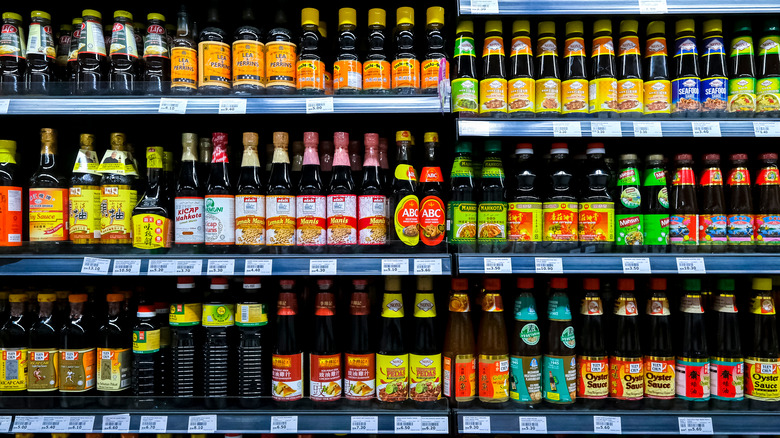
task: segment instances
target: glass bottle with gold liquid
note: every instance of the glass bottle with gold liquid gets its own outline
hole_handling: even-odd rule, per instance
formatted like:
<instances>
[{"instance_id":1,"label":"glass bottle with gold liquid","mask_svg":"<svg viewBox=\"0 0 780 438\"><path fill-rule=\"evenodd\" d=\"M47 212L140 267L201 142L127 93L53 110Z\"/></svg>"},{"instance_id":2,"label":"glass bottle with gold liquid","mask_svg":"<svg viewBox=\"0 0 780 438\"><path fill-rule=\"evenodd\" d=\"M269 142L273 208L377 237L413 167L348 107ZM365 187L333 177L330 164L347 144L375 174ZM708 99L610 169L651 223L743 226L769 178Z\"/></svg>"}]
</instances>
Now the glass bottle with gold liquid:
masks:
<instances>
[{"instance_id":1,"label":"glass bottle with gold liquid","mask_svg":"<svg viewBox=\"0 0 780 438\"><path fill-rule=\"evenodd\" d=\"M103 250L109 252L125 250L132 242L132 209L136 206L137 194L135 183L137 173L134 161L126 149L124 133L112 133L110 140L111 147L106 152L98 168L101 178L100 206L101 212L101 244L104 245Z\"/></svg>"},{"instance_id":2,"label":"glass bottle with gold liquid","mask_svg":"<svg viewBox=\"0 0 780 438\"><path fill-rule=\"evenodd\" d=\"M31 249L35 252L49 253L58 251L68 239L68 182L58 169L56 159L57 146L55 129L45 128L41 130L41 145L40 160L38 168L31 177L29 183L29 235Z\"/></svg>"},{"instance_id":3,"label":"glass bottle with gold liquid","mask_svg":"<svg viewBox=\"0 0 780 438\"><path fill-rule=\"evenodd\" d=\"M164 154L162 146L147 147L146 155L147 159L147 175L148 185L146 191L138 204L133 210L132 220L133 232L133 247L137 249L148 250L153 253L164 253L171 247L173 229L170 217L171 213L166 197L163 174L164 173L163 160Z\"/></svg>"},{"instance_id":4,"label":"glass bottle with gold liquid","mask_svg":"<svg viewBox=\"0 0 780 438\"><path fill-rule=\"evenodd\" d=\"M78 249L92 252L100 241L101 224L100 199L100 189L101 177L98 171L99 162L94 147L95 135L83 133L80 136L80 148L74 164L73 171L70 181L69 206L69 218L70 240L74 245L78 245Z\"/></svg>"}]
</instances>

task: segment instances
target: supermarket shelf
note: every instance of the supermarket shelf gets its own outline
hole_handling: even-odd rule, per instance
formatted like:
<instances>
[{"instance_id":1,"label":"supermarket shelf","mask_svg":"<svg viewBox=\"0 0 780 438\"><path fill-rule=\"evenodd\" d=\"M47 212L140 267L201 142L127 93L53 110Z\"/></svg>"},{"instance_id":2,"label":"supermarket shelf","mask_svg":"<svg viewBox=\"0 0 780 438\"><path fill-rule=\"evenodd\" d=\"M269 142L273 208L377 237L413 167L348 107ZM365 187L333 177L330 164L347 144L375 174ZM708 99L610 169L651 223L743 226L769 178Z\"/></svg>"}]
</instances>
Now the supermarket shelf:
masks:
<instances>
[{"instance_id":1,"label":"supermarket shelf","mask_svg":"<svg viewBox=\"0 0 780 438\"><path fill-rule=\"evenodd\" d=\"M726 14L775 13L780 12L780 3L768 0L752 0L741 2L735 2L727 0L712 0L705 2L694 0L570 0L565 1L557 0L459 0L459 15L530 15L627 14L638 14L642 13L657 14L665 13L674 14L704 14L709 13Z\"/></svg>"},{"instance_id":2,"label":"supermarket shelf","mask_svg":"<svg viewBox=\"0 0 780 438\"><path fill-rule=\"evenodd\" d=\"M87 274L135 276L142 275L172 276L181 275L283 275L287 276L310 275L423 275L452 275L451 255L447 254L356 254L288 255L259 254L250 256L243 254L209 255L169 254L164 255L128 254L45 255L9 254L0 255L0 275L29 276L66 276Z\"/></svg>"},{"instance_id":3,"label":"supermarket shelf","mask_svg":"<svg viewBox=\"0 0 780 438\"><path fill-rule=\"evenodd\" d=\"M558 274L691 274L776 274L780 269L780 256L767 254L726 254L720 255L706 254L536 254L522 255L500 254L483 255L477 254L457 254L457 273L462 274L533 274L537 273Z\"/></svg>"},{"instance_id":4,"label":"supermarket shelf","mask_svg":"<svg viewBox=\"0 0 780 438\"><path fill-rule=\"evenodd\" d=\"M768 119L742 120L722 120L718 121L703 119L693 121L685 120L653 120L619 121L589 120L574 121L563 119L558 120L540 119L521 120L515 119L498 120L464 119L457 119L457 131L459 136L468 137L472 136L485 137L518 136L543 137L780 137L780 121Z\"/></svg>"}]
</instances>

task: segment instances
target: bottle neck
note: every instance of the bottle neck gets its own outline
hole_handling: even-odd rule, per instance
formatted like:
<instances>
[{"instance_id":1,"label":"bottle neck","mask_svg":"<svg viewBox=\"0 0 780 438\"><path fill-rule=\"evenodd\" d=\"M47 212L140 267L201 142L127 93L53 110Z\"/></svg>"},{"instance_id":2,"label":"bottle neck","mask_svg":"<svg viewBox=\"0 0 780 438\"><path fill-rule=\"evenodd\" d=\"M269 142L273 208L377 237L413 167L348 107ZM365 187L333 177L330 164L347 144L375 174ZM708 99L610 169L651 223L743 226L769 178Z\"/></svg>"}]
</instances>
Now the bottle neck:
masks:
<instances>
[{"instance_id":1,"label":"bottle neck","mask_svg":"<svg viewBox=\"0 0 780 438\"><path fill-rule=\"evenodd\" d=\"M303 161L303 165L318 165L320 164L318 152L316 143L312 144L306 146L304 152Z\"/></svg>"},{"instance_id":2,"label":"bottle neck","mask_svg":"<svg viewBox=\"0 0 780 438\"><path fill-rule=\"evenodd\" d=\"M336 166L345 166L349 167L350 165L348 150L346 145L342 146L337 146L335 151L333 165Z\"/></svg>"},{"instance_id":3,"label":"bottle neck","mask_svg":"<svg viewBox=\"0 0 780 438\"><path fill-rule=\"evenodd\" d=\"M284 163L289 164L290 162L288 153L286 145L282 146L275 146L273 154L272 162L275 164L280 163Z\"/></svg>"},{"instance_id":4,"label":"bottle neck","mask_svg":"<svg viewBox=\"0 0 780 438\"><path fill-rule=\"evenodd\" d=\"M241 167L260 167L260 163L256 146L249 145L245 145L242 160Z\"/></svg>"},{"instance_id":5,"label":"bottle neck","mask_svg":"<svg viewBox=\"0 0 780 438\"><path fill-rule=\"evenodd\" d=\"M376 146L366 146L363 167L379 167L380 165L378 155L378 150Z\"/></svg>"},{"instance_id":6,"label":"bottle neck","mask_svg":"<svg viewBox=\"0 0 780 438\"><path fill-rule=\"evenodd\" d=\"M186 13L179 13L177 19L177 37L182 38L191 39L191 33L189 28L188 17Z\"/></svg>"},{"instance_id":7,"label":"bottle neck","mask_svg":"<svg viewBox=\"0 0 780 438\"><path fill-rule=\"evenodd\" d=\"M407 163L409 160L409 150L412 145L408 142L399 142L398 144L397 163Z\"/></svg>"}]
</instances>

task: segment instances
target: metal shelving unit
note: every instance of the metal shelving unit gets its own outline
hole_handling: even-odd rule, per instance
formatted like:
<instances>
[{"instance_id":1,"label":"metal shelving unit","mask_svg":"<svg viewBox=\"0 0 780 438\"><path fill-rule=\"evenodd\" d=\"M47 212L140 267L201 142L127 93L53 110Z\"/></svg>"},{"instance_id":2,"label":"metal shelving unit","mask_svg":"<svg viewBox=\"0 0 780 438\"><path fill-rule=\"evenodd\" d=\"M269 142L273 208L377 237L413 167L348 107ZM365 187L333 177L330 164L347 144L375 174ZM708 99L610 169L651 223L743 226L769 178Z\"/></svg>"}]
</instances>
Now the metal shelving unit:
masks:
<instances>
[{"instance_id":1,"label":"metal shelving unit","mask_svg":"<svg viewBox=\"0 0 780 438\"><path fill-rule=\"evenodd\" d=\"M677 14L707 14L712 13L725 14L776 13L780 11L778 3L768 0L753 0L742 2L731 2L727 0L713 0L705 2L694 0L629 0L623 1L603 0L458 0L459 15L474 15L478 14L495 15L579 15L584 14L591 15L614 14L658 14L662 13Z\"/></svg>"}]
</instances>

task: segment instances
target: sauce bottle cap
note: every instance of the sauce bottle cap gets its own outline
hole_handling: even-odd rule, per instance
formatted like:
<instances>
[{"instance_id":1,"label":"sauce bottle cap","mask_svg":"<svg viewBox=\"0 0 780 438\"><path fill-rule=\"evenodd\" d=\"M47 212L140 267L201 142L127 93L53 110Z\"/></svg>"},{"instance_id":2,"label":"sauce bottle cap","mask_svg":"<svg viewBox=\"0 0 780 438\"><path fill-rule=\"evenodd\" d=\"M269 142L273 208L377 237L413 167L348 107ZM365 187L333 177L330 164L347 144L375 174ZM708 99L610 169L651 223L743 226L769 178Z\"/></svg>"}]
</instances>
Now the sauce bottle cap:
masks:
<instances>
[{"instance_id":1,"label":"sauce bottle cap","mask_svg":"<svg viewBox=\"0 0 780 438\"><path fill-rule=\"evenodd\" d=\"M301 12L301 25L303 26L308 25L312 25L317 26L319 22L319 11L314 8L303 8Z\"/></svg>"},{"instance_id":2,"label":"sauce bottle cap","mask_svg":"<svg viewBox=\"0 0 780 438\"><path fill-rule=\"evenodd\" d=\"M86 9L82 11L82 17L88 17L86 16L95 17L99 19L102 19L102 15L99 11L90 9Z\"/></svg>"},{"instance_id":3,"label":"sauce bottle cap","mask_svg":"<svg viewBox=\"0 0 780 438\"><path fill-rule=\"evenodd\" d=\"M752 289L754 290L767 291L771 291L772 287L772 282L771 278L767 278L753 278L752 283Z\"/></svg>"},{"instance_id":4,"label":"sauce bottle cap","mask_svg":"<svg viewBox=\"0 0 780 438\"><path fill-rule=\"evenodd\" d=\"M547 35L551 34L554 38L555 32L555 22L553 21L543 21L538 24L538 35Z\"/></svg>"},{"instance_id":5,"label":"sauce bottle cap","mask_svg":"<svg viewBox=\"0 0 780 438\"><path fill-rule=\"evenodd\" d=\"M407 24L414 25L414 9L410 7L401 7L396 10L397 25L403 24Z\"/></svg>"},{"instance_id":6,"label":"sauce bottle cap","mask_svg":"<svg viewBox=\"0 0 780 438\"><path fill-rule=\"evenodd\" d=\"M612 33L612 25L611 20L607 19L602 19L594 22L594 34L599 33Z\"/></svg>"},{"instance_id":7,"label":"sauce bottle cap","mask_svg":"<svg viewBox=\"0 0 780 438\"><path fill-rule=\"evenodd\" d=\"M318 26L318 30L320 34L323 38L327 38L327 26L326 22L322 21L319 21Z\"/></svg>"},{"instance_id":8,"label":"sauce bottle cap","mask_svg":"<svg viewBox=\"0 0 780 438\"><path fill-rule=\"evenodd\" d=\"M566 23L565 27L565 31L566 35L577 33L581 33L580 34L584 33L584 29L583 22L578 20L574 21L570 21Z\"/></svg>"},{"instance_id":9,"label":"sauce bottle cap","mask_svg":"<svg viewBox=\"0 0 780 438\"><path fill-rule=\"evenodd\" d=\"M384 9L376 8L371 8L368 13L368 26L379 26L386 27L386 13Z\"/></svg>"},{"instance_id":10,"label":"sauce bottle cap","mask_svg":"<svg viewBox=\"0 0 780 438\"><path fill-rule=\"evenodd\" d=\"M451 289L455 291L464 291L468 290L468 279L464 278L453 278L451 282Z\"/></svg>"},{"instance_id":11,"label":"sauce bottle cap","mask_svg":"<svg viewBox=\"0 0 780 438\"><path fill-rule=\"evenodd\" d=\"M352 283L354 287L362 289L368 286L368 281L364 279L354 279L352 282Z\"/></svg>"},{"instance_id":12,"label":"sauce bottle cap","mask_svg":"<svg viewBox=\"0 0 780 438\"><path fill-rule=\"evenodd\" d=\"M629 33L637 34L638 32L639 24L637 20L622 20L620 23L620 34Z\"/></svg>"},{"instance_id":13,"label":"sauce bottle cap","mask_svg":"<svg viewBox=\"0 0 780 438\"><path fill-rule=\"evenodd\" d=\"M661 154L651 154L646 157L646 161L662 161L664 160L664 156Z\"/></svg>"},{"instance_id":14,"label":"sauce bottle cap","mask_svg":"<svg viewBox=\"0 0 780 438\"><path fill-rule=\"evenodd\" d=\"M79 25L83 23L83 19L81 18L74 18L72 21L72 25L74 26ZM5 18L5 14L3 14L3 18Z\"/></svg>"},{"instance_id":15,"label":"sauce bottle cap","mask_svg":"<svg viewBox=\"0 0 780 438\"><path fill-rule=\"evenodd\" d=\"M523 33L530 34L530 21L528 20L515 20L513 23L512 30L513 34L519 33Z\"/></svg>"},{"instance_id":16,"label":"sauce bottle cap","mask_svg":"<svg viewBox=\"0 0 780 438\"><path fill-rule=\"evenodd\" d=\"M227 278L223 277L213 277L211 280L211 284L214 285L226 285L229 283L228 282Z\"/></svg>"},{"instance_id":17,"label":"sauce bottle cap","mask_svg":"<svg viewBox=\"0 0 780 438\"><path fill-rule=\"evenodd\" d=\"M188 276L181 276L183 277L178 277L177 282L177 287L183 287L185 288L194 287L194 277Z\"/></svg>"},{"instance_id":18,"label":"sauce bottle cap","mask_svg":"<svg viewBox=\"0 0 780 438\"><path fill-rule=\"evenodd\" d=\"M183 133L182 136L182 143L183 147L187 148L188 147L196 147L198 142L198 138L197 134L193 133Z\"/></svg>"},{"instance_id":19,"label":"sauce bottle cap","mask_svg":"<svg viewBox=\"0 0 780 438\"><path fill-rule=\"evenodd\" d=\"M281 288L285 290L289 290L293 288L295 284L295 280L289 279L284 279L279 282Z\"/></svg>"},{"instance_id":20,"label":"sauce bottle cap","mask_svg":"<svg viewBox=\"0 0 780 438\"><path fill-rule=\"evenodd\" d=\"M634 283L634 279L630 278L619 278L617 284L617 289L620 290L629 291L633 291L635 287Z\"/></svg>"},{"instance_id":21,"label":"sauce bottle cap","mask_svg":"<svg viewBox=\"0 0 780 438\"><path fill-rule=\"evenodd\" d=\"M568 286L568 280L567 278L559 277L555 277L551 279L551 282L550 287L553 289L566 289Z\"/></svg>"},{"instance_id":22,"label":"sauce bottle cap","mask_svg":"<svg viewBox=\"0 0 780 438\"><path fill-rule=\"evenodd\" d=\"M681 19L676 21L675 26L675 32L678 34L685 32L695 32L695 21L692 19Z\"/></svg>"},{"instance_id":23,"label":"sauce bottle cap","mask_svg":"<svg viewBox=\"0 0 780 438\"><path fill-rule=\"evenodd\" d=\"M722 33L722 19L710 19L704 21L702 26L704 33Z\"/></svg>"},{"instance_id":24,"label":"sauce bottle cap","mask_svg":"<svg viewBox=\"0 0 780 438\"><path fill-rule=\"evenodd\" d=\"M335 133L334 134L334 145L338 148L345 148L348 146L349 140L349 134L345 132L337 132Z\"/></svg>"},{"instance_id":25,"label":"sauce bottle cap","mask_svg":"<svg viewBox=\"0 0 780 438\"><path fill-rule=\"evenodd\" d=\"M667 288L667 282L666 278L651 278L650 281L650 290L665 291Z\"/></svg>"},{"instance_id":26,"label":"sauce bottle cap","mask_svg":"<svg viewBox=\"0 0 780 438\"><path fill-rule=\"evenodd\" d=\"M366 133L364 136L364 143L366 147L377 147L379 142L379 139L378 134L374 133Z\"/></svg>"},{"instance_id":27,"label":"sauce bottle cap","mask_svg":"<svg viewBox=\"0 0 780 438\"><path fill-rule=\"evenodd\" d=\"M566 143L553 143L551 146L551 154L567 154L569 153L568 146Z\"/></svg>"},{"instance_id":28,"label":"sauce bottle cap","mask_svg":"<svg viewBox=\"0 0 780 438\"><path fill-rule=\"evenodd\" d=\"M417 277L417 289L420 291L429 291L433 290L433 283L432 276L424 275Z\"/></svg>"},{"instance_id":29,"label":"sauce bottle cap","mask_svg":"<svg viewBox=\"0 0 780 438\"><path fill-rule=\"evenodd\" d=\"M433 7L429 7L426 12L427 24L439 24L444 25L444 8L435 6Z\"/></svg>"},{"instance_id":30,"label":"sauce bottle cap","mask_svg":"<svg viewBox=\"0 0 780 438\"><path fill-rule=\"evenodd\" d=\"M259 142L259 136L257 133L253 132L244 132L243 135L243 144L246 146L258 146Z\"/></svg>"},{"instance_id":31,"label":"sauce bottle cap","mask_svg":"<svg viewBox=\"0 0 780 438\"><path fill-rule=\"evenodd\" d=\"M333 286L333 282L334 283L332 279L318 279L316 283L318 287L318 288L327 290L328 289L329 289Z\"/></svg>"},{"instance_id":32,"label":"sauce bottle cap","mask_svg":"<svg viewBox=\"0 0 780 438\"><path fill-rule=\"evenodd\" d=\"M155 20L164 21L165 21L165 16L161 14L157 13L149 13L147 16L147 21ZM130 17L131 19L133 18L131 17Z\"/></svg>"},{"instance_id":33,"label":"sauce bottle cap","mask_svg":"<svg viewBox=\"0 0 780 438\"><path fill-rule=\"evenodd\" d=\"M39 303L44 302L55 302L57 298L56 294L54 293L42 293L37 295L37 300Z\"/></svg>"},{"instance_id":34,"label":"sauce bottle cap","mask_svg":"<svg viewBox=\"0 0 780 438\"><path fill-rule=\"evenodd\" d=\"M675 161L692 161L693 159L691 154L677 154L675 157Z\"/></svg>"},{"instance_id":35,"label":"sauce bottle cap","mask_svg":"<svg viewBox=\"0 0 780 438\"><path fill-rule=\"evenodd\" d=\"M289 138L288 133L284 132L274 132L273 135L273 142L274 146L286 147L287 146L289 142Z\"/></svg>"},{"instance_id":36,"label":"sauce bottle cap","mask_svg":"<svg viewBox=\"0 0 780 438\"><path fill-rule=\"evenodd\" d=\"M638 156L635 154L623 154L618 158L622 161L627 161L638 160Z\"/></svg>"},{"instance_id":37,"label":"sauce bottle cap","mask_svg":"<svg viewBox=\"0 0 780 438\"><path fill-rule=\"evenodd\" d=\"M17 146L16 142L12 140L0 140L0 150L4 150L8 153L15 154Z\"/></svg>"},{"instance_id":38,"label":"sauce bottle cap","mask_svg":"<svg viewBox=\"0 0 780 438\"><path fill-rule=\"evenodd\" d=\"M734 25L734 32L751 32L752 30L752 25L750 19L743 18L736 21Z\"/></svg>"},{"instance_id":39,"label":"sauce bottle cap","mask_svg":"<svg viewBox=\"0 0 780 438\"><path fill-rule=\"evenodd\" d=\"M10 12L7 12L2 14L2 18L5 19L11 19L16 20L21 22L23 17L19 14Z\"/></svg>"},{"instance_id":40,"label":"sauce bottle cap","mask_svg":"<svg viewBox=\"0 0 780 438\"><path fill-rule=\"evenodd\" d=\"M13 293L9 295L9 302L15 303L19 303L28 301L28 295L24 293Z\"/></svg>"},{"instance_id":41,"label":"sauce bottle cap","mask_svg":"<svg viewBox=\"0 0 780 438\"><path fill-rule=\"evenodd\" d=\"M439 137L437 132L426 132L424 135L424 143L438 143L439 141Z\"/></svg>"},{"instance_id":42,"label":"sauce bottle cap","mask_svg":"<svg viewBox=\"0 0 780 438\"><path fill-rule=\"evenodd\" d=\"M489 140L485 142L484 147L485 152L501 152L501 142L498 140Z\"/></svg>"},{"instance_id":43,"label":"sauce bottle cap","mask_svg":"<svg viewBox=\"0 0 780 438\"><path fill-rule=\"evenodd\" d=\"M217 148L223 148L227 147L227 133L216 132L212 134L212 142L216 149Z\"/></svg>"},{"instance_id":44,"label":"sauce bottle cap","mask_svg":"<svg viewBox=\"0 0 780 438\"><path fill-rule=\"evenodd\" d=\"M486 278L483 283L484 287L485 290L496 291L500 290L501 288L501 280L498 278Z\"/></svg>"},{"instance_id":45,"label":"sauce bottle cap","mask_svg":"<svg viewBox=\"0 0 780 438\"><path fill-rule=\"evenodd\" d=\"M397 131L396 134L396 142L405 141L411 141L411 133L408 131Z\"/></svg>"},{"instance_id":46,"label":"sauce bottle cap","mask_svg":"<svg viewBox=\"0 0 780 438\"><path fill-rule=\"evenodd\" d=\"M106 301L110 303L113 302L123 302L124 300L124 294L118 293L110 293L112 294L107 294L106 299Z\"/></svg>"},{"instance_id":47,"label":"sauce bottle cap","mask_svg":"<svg viewBox=\"0 0 780 438\"><path fill-rule=\"evenodd\" d=\"M740 153L736 154L732 154L730 158L730 160L734 161L739 160L746 160L748 159L748 155L743 153Z\"/></svg>"},{"instance_id":48,"label":"sauce bottle cap","mask_svg":"<svg viewBox=\"0 0 780 438\"><path fill-rule=\"evenodd\" d=\"M766 33L776 33L780 32L780 20L779 20L775 18L765 19L763 26L763 32Z\"/></svg>"},{"instance_id":49,"label":"sauce bottle cap","mask_svg":"<svg viewBox=\"0 0 780 438\"><path fill-rule=\"evenodd\" d=\"M712 153L708 153L710 154L705 154L703 157L703 161L720 161L720 154Z\"/></svg>"},{"instance_id":50,"label":"sauce bottle cap","mask_svg":"<svg viewBox=\"0 0 780 438\"><path fill-rule=\"evenodd\" d=\"M502 20L488 20L485 24L485 33L497 33L501 34L503 30L502 24Z\"/></svg>"},{"instance_id":51,"label":"sauce bottle cap","mask_svg":"<svg viewBox=\"0 0 780 438\"><path fill-rule=\"evenodd\" d=\"M658 34L665 35L665 21L653 21L647 24L647 35L651 35Z\"/></svg>"},{"instance_id":52,"label":"sauce bottle cap","mask_svg":"<svg viewBox=\"0 0 780 438\"><path fill-rule=\"evenodd\" d=\"M530 143L518 143L515 150L515 154L533 154L533 145Z\"/></svg>"},{"instance_id":53,"label":"sauce bottle cap","mask_svg":"<svg viewBox=\"0 0 780 438\"><path fill-rule=\"evenodd\" d=\"M603 143L590 143L587 145L586 152L588 154L604 154L605 152L605 148Z\"/></svg>"},{"instance_id":54,"label":"sauce bottle cap","mask_svg":"<svg viewBox=\"0 0 780 438\"><path fill-rule=\"evenodd\" d=\"M458 153L471 153L472 151L472 143L468 141L462 141L458 143L457 143L455 148L455 152Z\"/></svg>"},{"instance_id":55,"label":"sauce bottle cap","mask_svg":"<svg viewBox=\"0 0 780 438\"><path fill-rule=\"evenodd\" d=\"M600 288L600 282L598 278L585 278L583 281L583 286L584 290L599 290Z\"/></svg>"},{"instance_id":56,"label":"sauce bottle cap","mask_svg":"<svg viewBox=\"0 0 780 438\"><path fill-rule=\"evenodd\" d=\"M250 277L244 277L243 284L246 289L248 285L259 285L260 283L260 277L248 276Z\"/></svg>"},{"instance_id":57,"label":"sauce bottle cap","mask_svg":"<svg viewBox=\"0 0 780 438\"><path fill-rule=\"evenodd\" d=\"M684 279L683 282L682 286L683 290L688 291L697 291L697 292L701 290L701 280L699 279Z\"/></svg>"},{"instance_id":58,"label":"sauce bottle cap","mask_svg":"<svg viewBox=\"0 0 780 438\"><path fill-rule=\"evenodd\" d=\"M762 160L777 160L778 158L778 154L776 153L764 153L759 155L759 159Z\"/></svg>"},{"instance_id":59,"label":"sauce bottle cap","mask_svg":"<svg viewBox=\"0 0 780 438\"><path fill-rule=\"evenodd\" d=\"M43 11L35 10L31 12L31 18L42 18L47 20L51 20L51 15L48 13Z\"/></svg>"},{"instance_id":60,"label":"sauce bottle cap","mask_svg":"<svg viewBox=\"0 0 780 438\"><path fill-rule=\"evenodd\" d=\"M88 298L86 294L72 294L68 296L68 302L71 303L81 303L86 302Z\"/></svg>"},{"instance_id":61,"label":"sauce bottle cap","mask_svg":"<svg viewBox=\"0 0 780 438\"><path fill-rule=\"evenodd\" d=\"M717 289L723 291L731 291L735 290L735 283L734 279L728 278L720 278L722 279L718 279L717 285Z\"/></svg>"},{"instance_id":62,"label":"sauce bottle cap","mask_svg":"<svg viewBox=\"0 0 780 438\"><path fill-rule=\"evenodd\" d=\"M356 20L356 10L352 8L341 8L338 13L339 19L339 25L351 25L355 26L357 21Z\"/></svg>"},{"instance_id":63,"label":"sauce bottle cap","mask_svg":"<svg viewBox=\"0 0 780 438\"><path fill-rule=\"evenodd\" d=\"M385 290L388 291L399 292L401 289L401 280L399 276L389 276L385 278Z\"/></svg>"},{"instance_id":64,"label":"sauce bottle cap","mask_svg":"<svg viewBox=\"0 0 780 438\"><path fill-rule=\"evenodd\" d=\"M460 20L457 25L456 28L456 34L466 33L470 33L473 34L474 32L474 26L473 21L469 20Z\"/></svg>"},{"instance_id":65,"label":"sauce bottle cap","mask_svg":"<svg viewBox=\"0 0 780 438\"><path fill-rule=\"evenodd\" d=\"M305 145L312 145L316 146L319 142L319 136L317 132L304 132L303 136L303 140Z\"/></svg>"},{"instance_id":66,"label":"sauce bottle cap","mask_svg":"<svg viewBox=\"0 0 780 438\"><path fill-rule=\"evenodd\" d=\"M517 280L517 288L526 290L535 288L534 287L534 279L530 277L519 277Z\"/></svg>"},{"instance_id":67,"label":"sauce bottle cap","mask_svg":"<svg viewBox=\"0 0 780 438\"><path fill-rule=\"evenodd\" d=\"M139 305L138 307L137 316L140 317L153 317L156 315L155 310L153 305Z\"/></svg>"},{"instance_id":68,"label":"sauce bottle cap","mask_svg":"<svg viewBox=\"0 0 780 438\"><path fill-rule=\"evenodd\" d=\"M51 128L44 128L40 130L41 134L41 142L43 143L52 144L52 145L56 143L56 130Z\"/></svg>"}]
</instances>

